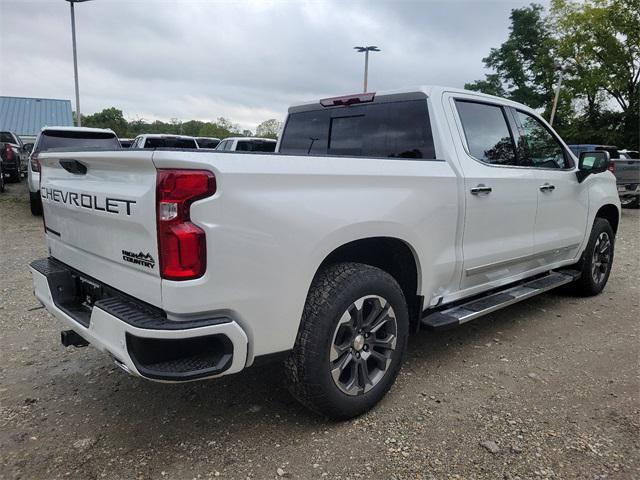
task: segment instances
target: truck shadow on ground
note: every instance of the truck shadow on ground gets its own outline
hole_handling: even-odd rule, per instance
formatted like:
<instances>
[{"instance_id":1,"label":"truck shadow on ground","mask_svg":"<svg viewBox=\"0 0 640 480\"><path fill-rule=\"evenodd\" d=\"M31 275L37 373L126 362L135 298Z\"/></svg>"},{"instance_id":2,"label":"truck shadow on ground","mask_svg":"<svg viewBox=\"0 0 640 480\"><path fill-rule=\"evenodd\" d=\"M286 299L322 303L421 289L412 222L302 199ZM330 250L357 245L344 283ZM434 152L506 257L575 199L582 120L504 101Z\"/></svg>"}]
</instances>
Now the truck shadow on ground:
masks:
<instances>
[{"instance_id":1,"label":"truck shadow on ground","mask_svg":"<svg viewBox=\"0 0 640 480\"><path fill-rule=\"evenodd\" d=\"M249 368L238 374L209 381L180 384L160 384L126 376L103 360L92 371L93 382L68 386L74 395L84 397L84 414L95 416L94 420L104 425L100 434L101 441L135 448L139 437L150 443L198 441L209 438L250 438L252 434L285 425L295 430L312 431L331 427L333 422L309 412L292 398L286 389L281 362ZM556 302L572 302L571 298L551 293L511 307L453 330L444 332L421 331L410 339L406 366L428 390L429 378L439 366L460 361L460 354L477 345L492 341L500 332L503 336L524 335L527 323L541 320L547 311L552 311ZM386 415L385 410L394 405L403 394L404 384L395 386L375 411L377 415ZM66 378L71 383L76 374ZM65 382L57 381L58 387Z\"/></svg>"}]
</instances>

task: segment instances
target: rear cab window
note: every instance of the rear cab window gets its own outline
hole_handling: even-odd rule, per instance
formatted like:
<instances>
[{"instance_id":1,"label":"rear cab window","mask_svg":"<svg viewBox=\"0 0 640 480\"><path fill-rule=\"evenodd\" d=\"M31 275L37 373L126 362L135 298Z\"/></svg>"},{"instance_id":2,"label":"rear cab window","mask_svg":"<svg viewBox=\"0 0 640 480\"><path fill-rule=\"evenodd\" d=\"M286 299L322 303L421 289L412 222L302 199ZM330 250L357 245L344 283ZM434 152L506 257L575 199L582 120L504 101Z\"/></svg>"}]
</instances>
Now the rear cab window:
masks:
<instances>
[{"instance_id":1,"label":"rear cab window","mask_svg":"<svg viewBox=\"0 0 640 480\"><path fill-rule=\"evenodd\" d=\"M175 138L167 137L165 138L147 138L144 147L145 149L166 148L189 149L197 149L198 147L194 139L184 138Z\"/></svg>"},{"instance_id":2,"label":"rear cab window","mask_svg":"<svg viewBox=\"0 0 640 480\"><path fill-rule=\"evenodd\" d=\"M418 159L436 159L426 95L423 99L413 100L384 101L325 108L319 105L306 111L295 111L289 114L282 136L279 153L302 155L322 155L379 158Z\"/></svg>"},{"instance_id":3,"label":"rear cab window","mask_svg":"<svg viewBox=\"0 0 640 480\"><path fill-rule=\"evenodd\" d=\"M259 140L239 140L236 147L236 151L242 151L265 152L275 152L276 142L267 141Z\"/></svg>"},{"instance_id":4,"label":"rear cab window","mask_svg":"<svg viewBox=\"0 0 640 480\"><path fill-rule=\"evenodd\" d=\"M115 134L107 132L66 131L64 130L46 130L41 133L34 151L40 152L60 150L108 150L121 149L120 143Z\"/></svg>"}]
</instances>

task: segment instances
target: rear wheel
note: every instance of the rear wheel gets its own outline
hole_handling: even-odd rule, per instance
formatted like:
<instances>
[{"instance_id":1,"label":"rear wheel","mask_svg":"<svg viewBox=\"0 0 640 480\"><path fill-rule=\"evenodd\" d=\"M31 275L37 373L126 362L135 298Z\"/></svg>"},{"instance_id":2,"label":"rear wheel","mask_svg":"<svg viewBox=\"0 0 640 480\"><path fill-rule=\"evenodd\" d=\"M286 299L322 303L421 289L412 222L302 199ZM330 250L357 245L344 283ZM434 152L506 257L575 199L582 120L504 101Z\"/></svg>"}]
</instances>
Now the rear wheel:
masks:
<instances>
[{"instance_id":1,"label":"rear wheel","mask_svg":"<svg viewBox=\"0 0 640 480\"><path fill-rule=\"evenodd\" d=\"M408 311L403 292L393 277L378 268L356 263L342 263L327 268L316 276L309 292L295 346L286 363L286 371L290 389L295 398L313 411L335 419L347 419L362 414L378 403L393 384L400 369L406 347L408 332Z\"/></svg>"},{"instance_id":2,"label":"rear wheel","mask_svg":"<svg viewBox=\"0 0 640 480\"><path fill-rule=\"evenodd\" d=\"M591 296L599 294L604 288L608 280L612 266L614 254L614 247L615 237L611 226L608 221L602 218L596 218L591 232L588 244L578 265L581 272L581 277L575 282L575 288L577 293L584 296Z\"/></svg>"},{"instance_id":3,"label":"rear wheel","mask_svg":"<svg viewBox=\"0 0 640 480\"><path fill-rule=\"evenodd\" d=\"M33 193L35 192L29 192L30 200L30 207L32 215L37 216L42 215L42 203L41 198L39 192Z\"/></svg>"}]
</instances>

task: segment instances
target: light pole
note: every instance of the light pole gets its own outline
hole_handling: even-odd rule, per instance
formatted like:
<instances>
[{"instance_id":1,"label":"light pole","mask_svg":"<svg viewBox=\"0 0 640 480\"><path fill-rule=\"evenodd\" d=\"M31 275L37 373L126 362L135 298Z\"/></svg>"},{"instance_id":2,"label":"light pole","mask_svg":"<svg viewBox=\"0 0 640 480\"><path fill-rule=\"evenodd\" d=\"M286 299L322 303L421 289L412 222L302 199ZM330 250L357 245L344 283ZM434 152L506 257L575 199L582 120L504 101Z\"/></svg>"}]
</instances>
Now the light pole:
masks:
<instances>
[{"instance_id":1,"label":"light pole","mask_svg":"<svg viewBox=\"0 0 640 480\"><path fill-rule=\"evenodd\" d=\"M365 52L365 58L364 81L364 93L368 92L367 91L368 79L368 62L369 52L380 52L381 50L376 46L368 46L364 47L360 46L355 46L357 47L352 47L360 53Z\"/></svg>"},{"instance_id":2,"label":"light pole","mask_svg":"<svg viewBox=\"0 0 640 480\"><path fill-rule=\"evenodd\" d=\"M549 122L550 126L553 126L554 119L556 111L563 77L564 69L563 65L559 62L555 62L555 69L559 72L559 76L553 102L552 109Z\"/></svg>"},{"instance_id":3,"label":"light pole","mask_svg":"<svg viewBox=\"0 0 640 480\"><path fill-rule=\"evenodd\" d=\"M75 92L76 100L76 124L79 128L81 125L81 119L80 106L79 89L78 74L77 59L76 38L75 25L75 21L74 4L81 2L90 1L88 0L66 0L70 5L71 24L72 36L73 59L74 65Z\"/></svg>"}]
</instances>

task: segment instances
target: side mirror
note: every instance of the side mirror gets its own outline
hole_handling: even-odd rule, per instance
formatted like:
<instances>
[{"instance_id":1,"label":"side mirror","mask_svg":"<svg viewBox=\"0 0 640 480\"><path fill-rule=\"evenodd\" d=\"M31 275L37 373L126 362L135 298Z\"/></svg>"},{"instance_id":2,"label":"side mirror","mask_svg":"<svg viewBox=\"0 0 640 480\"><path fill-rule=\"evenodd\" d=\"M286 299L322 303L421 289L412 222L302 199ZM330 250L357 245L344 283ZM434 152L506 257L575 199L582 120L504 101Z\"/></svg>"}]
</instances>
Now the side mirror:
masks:
<instances>
[{"instance_id":1,"label":"side mirror","mask_svg":"<svg viewBox=\"0 0 640 480\"><path fill-rule=\"evenodd\" d=\"M583 181L591 174L602 173L608 169L610 162L610 155L608 151L603 150L601 151L584 152L580 153L578 168L576 174L579 182Z\"/></svg>"}]
</instances>

